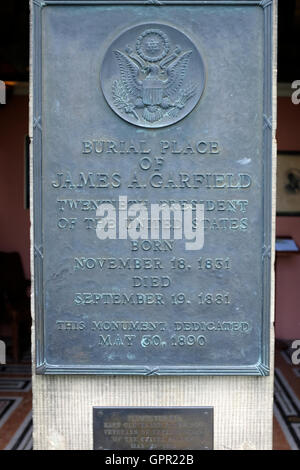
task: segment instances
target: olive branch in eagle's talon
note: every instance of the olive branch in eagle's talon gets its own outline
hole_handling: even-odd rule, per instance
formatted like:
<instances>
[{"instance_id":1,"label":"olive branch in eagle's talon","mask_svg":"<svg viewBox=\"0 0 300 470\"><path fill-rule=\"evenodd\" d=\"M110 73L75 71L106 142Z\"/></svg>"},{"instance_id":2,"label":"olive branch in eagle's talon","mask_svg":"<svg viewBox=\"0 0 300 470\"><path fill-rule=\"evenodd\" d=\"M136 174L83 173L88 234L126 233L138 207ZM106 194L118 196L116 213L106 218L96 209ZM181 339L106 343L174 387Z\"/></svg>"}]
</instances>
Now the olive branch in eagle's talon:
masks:
<instances>
[{"instance_id":1,"label":"olive branch in eagle's talon","mask_svg":"<svg viewBox=\"0 0 300 470\"><path fill-rule=\"evenodd\" d=\"M139 120L139 116L137 114L134 109L134 106L130 100L126 91L125 87L122 82L121 80L116 80L113 82L112 91L113 101L115 105L118 109L122 109L125 113L129 114L133 114L137 120Z\"/></svg>"},{"instance_id":2,"label":"olive branch in eagle's talon","mask_svg":"<svg viewBox=\"0 0 300 470\"><path fill-rule=\"evenodd\" d=\"M176 117L181 109L183 109L188 100L194 96L197 88L195 84L189 84L185 89L181 89L179 92L179 96L175 102L174 103L172 108L168 111L167 115L171 116L172 117Z\"/></svg>"}]
</instances>

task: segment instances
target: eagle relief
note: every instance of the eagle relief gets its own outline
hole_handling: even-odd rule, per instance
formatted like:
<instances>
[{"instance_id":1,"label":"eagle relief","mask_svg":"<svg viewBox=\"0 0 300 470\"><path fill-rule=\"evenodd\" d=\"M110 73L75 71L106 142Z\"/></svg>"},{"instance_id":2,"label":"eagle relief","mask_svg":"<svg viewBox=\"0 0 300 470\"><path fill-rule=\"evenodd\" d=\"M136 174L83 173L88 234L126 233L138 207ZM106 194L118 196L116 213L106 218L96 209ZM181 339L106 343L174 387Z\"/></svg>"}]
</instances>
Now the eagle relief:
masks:
<instances>
[{"instance_id":1,"label":"eagle relief","mask_svg":"<svg viewBox=\"0 0 300 470\"><path fill-rule=\"evenodd\" d=\"M199 51L188 37L174 28L166 25L156 24L142 25L129 29L116 39L107 50L101 68L101 84L104 95L110 107L123 119L138 126L151 128L162 127L172 124L182 119L191 112L198 102L203 92L205 81L204 65Z\"/></svg>"}]
</instances>

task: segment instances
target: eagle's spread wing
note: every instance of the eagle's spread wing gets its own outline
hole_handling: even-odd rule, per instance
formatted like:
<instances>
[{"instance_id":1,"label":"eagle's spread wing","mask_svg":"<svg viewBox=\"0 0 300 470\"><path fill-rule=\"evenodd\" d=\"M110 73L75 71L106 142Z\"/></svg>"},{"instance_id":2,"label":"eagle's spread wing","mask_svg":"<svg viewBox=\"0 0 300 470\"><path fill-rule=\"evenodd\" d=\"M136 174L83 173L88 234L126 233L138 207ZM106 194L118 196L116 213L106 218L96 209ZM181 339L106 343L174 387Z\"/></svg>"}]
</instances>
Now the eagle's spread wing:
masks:
<instances>
[{"instance_id":1,"label":"eagle's spread wing","mask_svg":"<svg viewBox=\"0 0 300 470\"><path fill-rule=\"evenodd\" d=\"M127 92L135 96L139 96L142 89L142 82L138 78L139 71L139 67L130 59L123 53L117 50L113 50L114 54L117 59L120 69L122 80Z\"/></svg>"},{"instance_id":2,"label":"eagle's spread wing","mask_svg":"<svg viewBox=\"0 0 300 470\"><path fill-rule=\"evenodd\" d=\"M163 83L165 83L164 90L167 96L170 96L176 93L182 85L186 72L192 53L192 51L188 51L183 54L170 65L167 69L168 80Z\"/></svg>"}]
</instances>

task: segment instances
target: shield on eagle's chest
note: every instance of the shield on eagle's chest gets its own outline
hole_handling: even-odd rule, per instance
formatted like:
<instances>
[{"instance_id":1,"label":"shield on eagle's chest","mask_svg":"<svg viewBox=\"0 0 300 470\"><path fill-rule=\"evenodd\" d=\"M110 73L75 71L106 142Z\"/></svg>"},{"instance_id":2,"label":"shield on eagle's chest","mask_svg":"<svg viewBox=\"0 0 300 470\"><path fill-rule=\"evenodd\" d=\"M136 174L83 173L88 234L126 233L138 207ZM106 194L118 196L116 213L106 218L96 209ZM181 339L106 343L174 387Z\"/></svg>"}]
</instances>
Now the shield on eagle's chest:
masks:
<instances>
[{"instance_id":1,"label":"shield on eagle's chest","mask_svg":"<svg viewBox=\"0 0 300 470\"><path fill-rule=\"evenodd\" d=\"M162 82L159 80L152 80L146 79L143 84L143 93L142 97L144 105L160 105L162 101L163 97L163 93Z\"/></svg>"}]
</instances>

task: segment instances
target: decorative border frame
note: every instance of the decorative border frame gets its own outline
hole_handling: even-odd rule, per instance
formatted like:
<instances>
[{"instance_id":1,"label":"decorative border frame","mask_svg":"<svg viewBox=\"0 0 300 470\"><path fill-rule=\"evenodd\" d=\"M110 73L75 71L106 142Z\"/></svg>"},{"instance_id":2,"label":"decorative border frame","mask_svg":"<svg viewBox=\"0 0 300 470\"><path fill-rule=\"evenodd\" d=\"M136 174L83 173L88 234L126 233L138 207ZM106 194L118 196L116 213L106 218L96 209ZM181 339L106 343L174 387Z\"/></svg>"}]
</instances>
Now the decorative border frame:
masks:
<instances>
[{"instance_id":1,"label":"decorative border frame","mask_svg":"<svg viewBox=\"0 0 300 470\"><path fill-rule=\"evenodd\" d=\"M144 375L232 375L265 376L269 375L270 325L270 315L271 299L269 287L271 282L272 203L272 96L273 57L272 40L273 12L274 0L216 0L212 1L196 0L143 0L32 0L32 17L33 21L32 44L37 44L32 49L32 64L33 68L32 77L35 85L33 89L33 111L32 122L33 148L33 172L32 179L34 183L33 196L34 205L33 209L34 265L34 296L36 352L36 374L45 374ZM113 366L51 365L46 362L44 338L43 263L43 254L42 169L42 24L41 17L43 7L54 6L89 6L96 5L100 6L141 5L153 8L167 6L204 6L208 5L221 6L258 6L264 9L264 91L263 114L263 179L264 183L263 196L263 220L264 235L262 251L262 294L261 331L261 358L255 365L235 366L206 366L196 367L158 366L153 368L145 366Z\"/></svg>"},{"instance_id":2,"label":"decorative border frame","mask_svg":"<svg viewBox=\"0 0 300 470\"><path fill-rule=\"evenodd\" d=\"M279 217L299 217L300 215L300 211L279 211L277 207L276 208L276 216ZM291 156L298 157L300 161L300 151L281 151L281 150L277 152L277 163L280 156L285 157ZM279 190L278 186L277 185L277 194ZM278 162L277 164L277 168L278 170ZM278 175L278 171L277 170L277 175Z\"/></svg>"}]
</instances>

